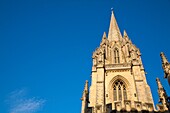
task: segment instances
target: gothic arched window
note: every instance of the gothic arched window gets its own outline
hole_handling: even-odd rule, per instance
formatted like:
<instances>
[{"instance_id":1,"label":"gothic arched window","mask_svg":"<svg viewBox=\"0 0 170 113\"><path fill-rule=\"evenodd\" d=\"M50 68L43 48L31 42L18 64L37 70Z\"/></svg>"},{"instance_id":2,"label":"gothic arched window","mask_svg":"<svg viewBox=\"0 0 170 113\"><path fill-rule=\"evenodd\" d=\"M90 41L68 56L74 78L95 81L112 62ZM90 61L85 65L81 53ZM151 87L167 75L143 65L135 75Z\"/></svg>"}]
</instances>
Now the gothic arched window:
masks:
<instances>
[{"instance_id":1,"label":"gothic arched window","mask_svg":"<svg viewBox=\"0 0 170 113\"><path fill-rule=\"evenodd\" d=\"M119 52L119 51L116 47L114 50L114 63L120 63Z\"/></svg>"},{"instance_id":2,"label":"gothic arched window","mask_svg":"<svg viewBox=\"0 0 170 113\"><path fill-rule=\"evenodd\" d=\"M127 100L127 89L125 83L121 80L119 79L115 81L113 85L113 100L116 101L123 100Z\"/></svg>"}]
</instances>

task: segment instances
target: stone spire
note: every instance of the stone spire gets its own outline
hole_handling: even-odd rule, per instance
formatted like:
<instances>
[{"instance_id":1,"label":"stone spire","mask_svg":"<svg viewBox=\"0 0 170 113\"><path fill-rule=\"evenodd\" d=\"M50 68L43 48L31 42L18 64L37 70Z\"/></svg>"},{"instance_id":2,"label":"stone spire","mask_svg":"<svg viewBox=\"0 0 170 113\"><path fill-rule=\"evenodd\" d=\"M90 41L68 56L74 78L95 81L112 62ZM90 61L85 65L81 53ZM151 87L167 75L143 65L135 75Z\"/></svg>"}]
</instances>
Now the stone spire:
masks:
<instances>
[{"instance_id":1,"label":"stone spire","mask_svg":"<svg viewBox=\"0 0 170 113\"><path fill-rule=\"evenodd\" d=\"M166 92L161 83L159 78L156 78L156 80L158 88L159 99L159 103L161 103L161 105L159 104L157 105L159 109L160 110L167 111L169 106L167 93ZM164 109L161 109L162 108Z\"/></svg>"},{"instance_id":2,"label":"stone spire","mask_svg":"<svg viewBox=\"0 0 170 113\"><path fill-rule=\"evenodd\" d=\"M110 23L109 31L108 36L108 40L111 41L119 41L122 37L118 26L114 15L113 11L112 11Z\"/></svg>"}]
</instances>

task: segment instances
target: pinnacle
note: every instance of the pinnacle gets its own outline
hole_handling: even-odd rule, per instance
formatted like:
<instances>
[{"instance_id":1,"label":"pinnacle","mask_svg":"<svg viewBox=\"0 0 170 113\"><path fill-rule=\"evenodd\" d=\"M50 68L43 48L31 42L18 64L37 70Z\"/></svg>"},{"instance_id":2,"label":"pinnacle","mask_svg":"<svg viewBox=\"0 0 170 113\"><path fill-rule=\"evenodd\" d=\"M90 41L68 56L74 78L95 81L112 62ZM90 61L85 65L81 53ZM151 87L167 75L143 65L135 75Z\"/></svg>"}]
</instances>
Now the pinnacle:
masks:
<instances>
[{"instance_id":1,"label":"pinnacle","mask_svg":"<svg viewBox=\"0 0 170 113\"><path fill-rule=\"evenodd\" d=\"M166 57L162 51L160 54L162 60L162 64L166 64L169 63Z\"/></svg>"},{"instance_id":2,"label":"pinnacle","mask_svg":"<svg viewBox=\"0 0 170 113\"><path fill-rule=\"evenodd\" d=\"M126 31L125 29L124 32L123 36L125 39L127 41L131 43L132 43L128 36L127 32Z\"/></svg>"},{"instance_id":3,"label":"pinnacle","mask_svg":"<svg viewBox=\"0 0 170 113\"><path fill-rule=\"evenodd\" d=\"M124 30L124 37L127 37L128 36L126 32L126 30Z\"/></svg>"},{"instance_id":4,"label":"pinnacle","mask_svg":"<svg viewBox=\"0 0 170 113\"><path fill-rule=\"evenodd\" d=\"M156 80L158 87L158 89L163 88L162 84L161 83L159 78L157 76Z\"/></svg>"},{"instance_id":5,"label":"pinnacle","mask_svg":"<svg viewBox=\"0 0 170 113\"><path fill-rule=\"evenodd\" d=\"M84 90L85 91L89 92L88 91L88 80L86 80Z\"/></svg>"},{"instance_id":6,"label":"pinnacle","mask_svg":"<svg viewBox=\"0 0 170 113\"><path fill-rule=\"evenodd\" d=\"M103 33L103 38L106 38L106 32Z\"/></svg>"},{"instance_id":7,"label":"pinnacle","mask_svg":"<svg viewBox=\"0 0 170 113\"><path fill-rule=\"evenodd\" d=\"M161 80L157 77L156 80L157 82Z\"/></svg>"}]
</instances>

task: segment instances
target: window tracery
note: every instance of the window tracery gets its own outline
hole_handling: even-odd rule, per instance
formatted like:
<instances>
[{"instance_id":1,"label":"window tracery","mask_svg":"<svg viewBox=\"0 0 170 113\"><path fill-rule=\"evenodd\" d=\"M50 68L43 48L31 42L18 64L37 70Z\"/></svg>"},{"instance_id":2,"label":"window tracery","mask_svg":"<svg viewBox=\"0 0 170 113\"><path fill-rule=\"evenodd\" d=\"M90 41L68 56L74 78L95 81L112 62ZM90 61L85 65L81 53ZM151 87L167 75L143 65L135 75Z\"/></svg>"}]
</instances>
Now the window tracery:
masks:
<instances>
[{"instance_id":1,"label":"window tracery","mask_svg":"<svg viewBox=\"0 0 170 113\"><path fill-rule=\"evenodd\" d=\"M122 80L119 79L115 81L113 85L113 99L114 101L118 101L121 100L119 101L123 100L127 100L127 88L125 84Z\"/></svg>"}]
</instances>

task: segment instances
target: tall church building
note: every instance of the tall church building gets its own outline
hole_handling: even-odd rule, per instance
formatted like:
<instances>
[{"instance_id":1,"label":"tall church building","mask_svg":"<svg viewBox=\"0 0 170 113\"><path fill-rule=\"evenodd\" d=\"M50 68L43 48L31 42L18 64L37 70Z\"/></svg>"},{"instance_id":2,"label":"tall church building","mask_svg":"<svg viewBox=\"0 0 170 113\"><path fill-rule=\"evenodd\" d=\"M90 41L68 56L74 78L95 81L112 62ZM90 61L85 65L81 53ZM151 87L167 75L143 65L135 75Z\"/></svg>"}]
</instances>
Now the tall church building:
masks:
<instances>
[{"instance_id":1,"label":"tall church building","mask_svg":"<svg viewBox=\"0 0 170 113\"><path fill-rule=\"evenodd\" d=\"M113 11L112 11L108 36L104 33L100 45L93 53L92 57L93 65L92 63L91 84L90 88L88 85L88 81L86 81L85 86L81 100L82 100L82 104L81 113L113 113L119 111L125 111L129 112L136 111L152 111L155 109L151 91L145 76L145 72L141 58L141 54L139 48L136 47L129 38L126 32L122 35L120 31L114 15Z\"/></svg>"}]
</instances>

